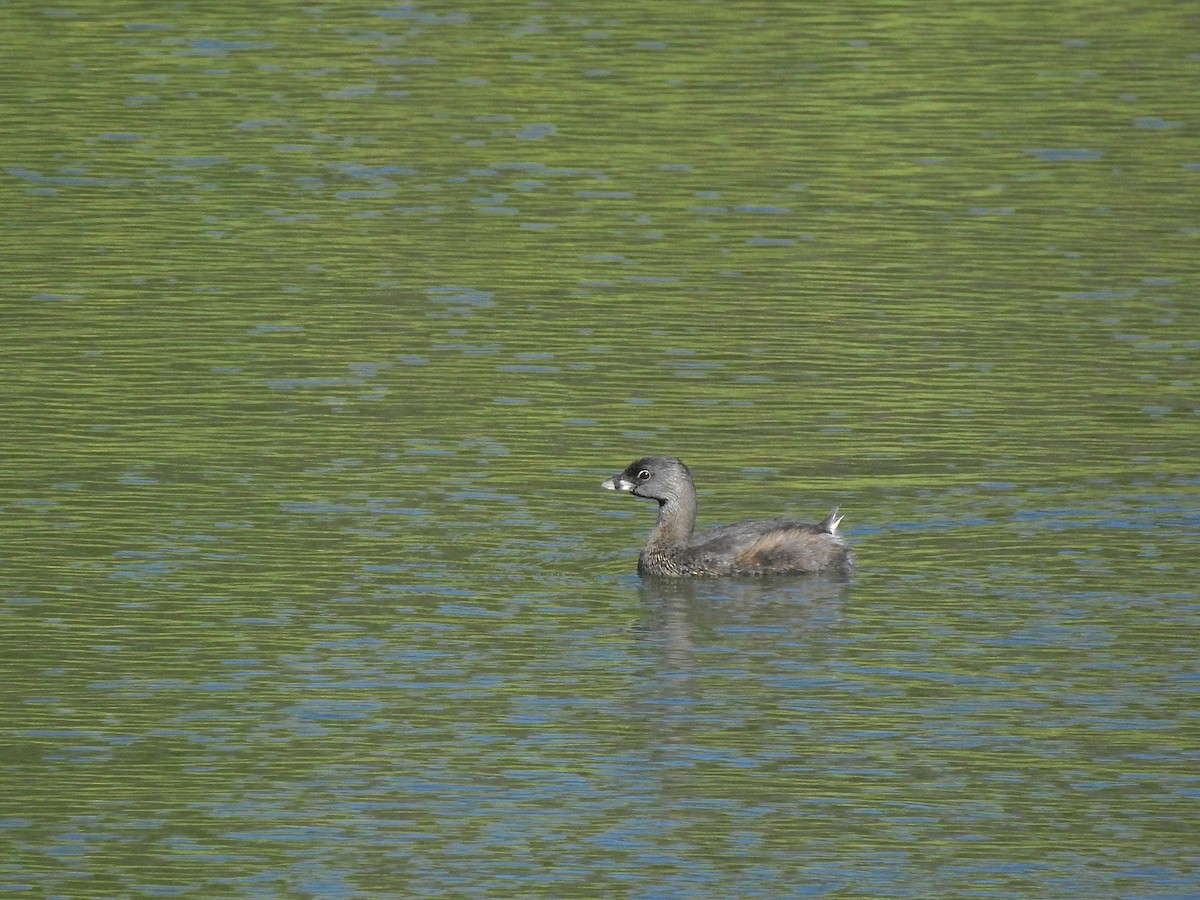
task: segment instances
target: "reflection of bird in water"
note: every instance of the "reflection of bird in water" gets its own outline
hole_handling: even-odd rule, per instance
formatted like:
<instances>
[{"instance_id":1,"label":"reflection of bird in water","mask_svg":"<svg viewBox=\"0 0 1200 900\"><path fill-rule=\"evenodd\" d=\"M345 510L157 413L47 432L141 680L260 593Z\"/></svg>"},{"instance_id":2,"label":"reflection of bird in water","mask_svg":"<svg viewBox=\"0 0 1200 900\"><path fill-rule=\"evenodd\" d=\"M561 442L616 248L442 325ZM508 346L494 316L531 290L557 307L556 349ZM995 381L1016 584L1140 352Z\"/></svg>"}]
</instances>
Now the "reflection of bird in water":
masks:
<instances>
[{"instance_id":1,"label":"reflection of bird in water","mask_svg":"<svg viewBox=\"0 0 1200 900\"><path fill-rule=\"evenodd\" d=\"M722 629L736 629L740 632L771 632L812 645L819 657L827 651L824 646L841 617L842 604L852 584L843 578L814 578L770 577L758 579L734 579L706 580L648 577L641 580L639 594L647 606L648 628L661 637L664 668L677 672L693 670L696 666L693 655L697 647L710 647L717 639L713 636Z\"/></svg>"}]
</instances>

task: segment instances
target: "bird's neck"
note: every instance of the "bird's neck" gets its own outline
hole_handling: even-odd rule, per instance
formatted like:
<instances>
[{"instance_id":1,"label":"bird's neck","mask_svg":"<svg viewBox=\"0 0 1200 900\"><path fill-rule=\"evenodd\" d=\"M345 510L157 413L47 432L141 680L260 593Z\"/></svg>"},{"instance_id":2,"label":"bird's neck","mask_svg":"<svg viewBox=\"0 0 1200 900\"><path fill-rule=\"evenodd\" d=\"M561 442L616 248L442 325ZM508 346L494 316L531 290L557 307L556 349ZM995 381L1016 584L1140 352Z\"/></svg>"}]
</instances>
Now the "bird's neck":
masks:
<instances>
[{"instance_id":1,"label":"bird's neck","mask_svg":"<svg viewBox=\"0 0 1200 900\"><path fill-rule=\"evenodd\" d=\"M656 525L648 541L648 546L665 549L685 548L690 542L694 531L696 516L696 504L694 498L676 498L660 503Z\"/></svg>"}]
</instances>

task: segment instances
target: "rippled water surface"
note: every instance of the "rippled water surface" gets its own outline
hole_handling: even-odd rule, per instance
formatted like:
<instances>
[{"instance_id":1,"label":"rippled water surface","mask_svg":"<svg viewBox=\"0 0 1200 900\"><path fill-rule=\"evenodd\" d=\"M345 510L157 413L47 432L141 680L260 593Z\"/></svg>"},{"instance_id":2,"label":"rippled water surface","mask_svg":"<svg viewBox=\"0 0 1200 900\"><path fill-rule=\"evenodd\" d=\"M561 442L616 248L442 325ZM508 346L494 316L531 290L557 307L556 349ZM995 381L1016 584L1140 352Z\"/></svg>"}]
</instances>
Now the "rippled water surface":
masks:
<instances>
[{"instance_id":1,"label":"rippled water surface","mask_svg":"<svg viewBox=\"0 0 1200 900\"><path fill-rule=\"evenodd\" d=\"M468 3L142 5L132 3L0 4L7 70L0 170L0 365L0 892L37 897L1196 897L1200 890L1194 822L1200 791L1197 652L1200 502L1200 190L1197 20L1186 4L998 3L925 12L869 2L845 10L797 4ZM682 455L698 478L702 525L783 512L814 520L839 503L861 567L849 582L804 579L642 583L632 571L654 509L598 483L647 451Z\"/></svg>"}]
</instances>

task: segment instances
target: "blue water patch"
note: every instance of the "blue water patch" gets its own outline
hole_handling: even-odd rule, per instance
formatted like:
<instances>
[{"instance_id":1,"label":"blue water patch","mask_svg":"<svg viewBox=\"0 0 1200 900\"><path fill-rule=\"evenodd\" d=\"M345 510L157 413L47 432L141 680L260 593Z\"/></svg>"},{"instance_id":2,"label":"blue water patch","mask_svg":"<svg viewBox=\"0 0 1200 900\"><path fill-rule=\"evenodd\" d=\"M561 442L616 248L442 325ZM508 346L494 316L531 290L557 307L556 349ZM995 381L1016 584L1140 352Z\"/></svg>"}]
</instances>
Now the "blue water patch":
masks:
<instances>
[{"instance_id":1,"label":"blue water patch","mask_svg":"<svg viewBox=\"0 0 1200 900\"><path fill-rule=\"evenodd\" d=\"M430 300L438 303L455 304L474 307L487 307L495 305L492 293L475 289L455 286L426 287L425 292Z\"/></svg>"},{"instance_id":2,"label":"blue water patch","mask_svg":"<svg viewBox=\"0 0 1200 900\"><path fill-rule=\"evenodd\" d=\"M1160 130L1169 130L1178 129L1184 127L1185 122L1174 120L1168 120L1155 116L1138 117L1134 121L1134 127L1139 129Z\"/></svg>"},{"instance_id":3,"label":"blue water patch","mask_svg":"<svg viewBox=\"0 0 1200 900\"><path fill-rule=\"evenodd\" d=\"M225 56L232 52L255 50L270 50L274 45L268 42L248 41L229 41L217 38L194 38L186 40L186 46L176 51L179 55L188 56Z\"/></svg>"},{"instance_id":4,"label":"blue water patch","mask_svg":"<svg viewBox=\"0 0 1200 900\"><path fill-rule=\"evenodd\" d=\"M524 126L513 135L520 140L538 140L555 135L558 129L552 124L546 123L532 123Z\"/></svg>"},{"instance_id":5,"label":"blue water patch","mask_svg":"<svg viewBox=\"0 0 1200 900\"><path fill-rule=\"evenodd\" d=\"M359 507L325 501L283 501L279 504L281 509L295 513L328 514L345 513L359 511Z\"/></svg>"},{"instance_id":6,"label":"blue water patch","mask_svg":"<svg viewBox=\"0 0 1200 900\"><path fill-rule=\"evenodd\" d=\"M158 157L156 161L174 168L204 168L229 163L229 158L225 156L179 156L177 157Z\"/></svg>"},{"instance_id":7,"label":"blue water patch","mask_svg":"<svg viewBox=\"0 0 1200 900\"><path fill-rule=\"evenodd\" d=\"M1102 151L1080 148L1042 148L1040 149L1027 149L1026 153L1044 161L1090 161L1102 158L1104 154Z\"/></svg>"},{"instance_id":8,"label":"blue water patch","mask_svg":"<svg viewBox=\"0 0 1200 900\"><path fill-rule=\"evenodd\" d=\"M470 13L462 11L453 11L441 13L420 8L418 4L408 3L398 3L380 10L372 10L369 14L381 17L411 21L423 25L462 24L467 24L472 21Z\"/></svg>"},{"instance_id":9,"label":"blue water patch","mask_svg":"<svg viewBox=\"0 0 1200 900\"><path fill-rule=\"evenodd\" d=\"M128 184L128 180L87 176L83 174L83 170L76 169L72 170L64 169L62 175L47 175L35 170L15 166L4 169L8 174L27 182L37 184L48 184L70 186L112 186Z\"/></svg>"},{"instance_id":10,"label":"blue water patch","mask_svg":"<svg viewBox=\"0 0 1200 900\"><path fill-rule=\"evenodd\" d=\"M347 378L328 378L311 377L307 378L290 378L270 379L265 382L266 386L273 390L289 392L294 390L344 386L355 383Z\"/></svg>"},{"instance_id":11,"label":"blue water patch","mask_svg":"<svg viewBox=\"0 0 1200 900\"><path fill-rule=\"evenodd\" d=\"M1067 300L1120 300L1131 299L1137 296L1139 292L1137 288L1104 288L1095 290L1064 293L1059 295L1060 299Z\"/></svg>"},{"instance_id":12,"label":"blue water patch","mask_svg":"<svg viewBox=\"0 0 1200 900\"><path fill-rule=\"evenodd\" d=\"M335 199L342 201L380 199L393 196L395 191L381 189L377 190L357 189L359 190L351 190L339 191L334 194Z\"/></svg>"},{"instance_id":13,"label":"blue water patch","mask_svg":"<svg viewBox=\"0 0 1200 900\"><path fill-rule=\"evenodd\" d=\"M304 332L304 327L299 325L285 324L275 324L265 323L257 325L250 329L249 333L254 335L273 334L296 334Z\"/></svg>"},{"instance_id":14,"label":"blue water patch","mask_svg":"<svg viewBox=\"0 0 1200 900\"><path fill-rule=\"evenodd\" d=\"M632 199L636 197L635 193L630 191L616 190L605 190L581 189L573 192L574 196L584 199Z\"/></svg>"}]
</instances>

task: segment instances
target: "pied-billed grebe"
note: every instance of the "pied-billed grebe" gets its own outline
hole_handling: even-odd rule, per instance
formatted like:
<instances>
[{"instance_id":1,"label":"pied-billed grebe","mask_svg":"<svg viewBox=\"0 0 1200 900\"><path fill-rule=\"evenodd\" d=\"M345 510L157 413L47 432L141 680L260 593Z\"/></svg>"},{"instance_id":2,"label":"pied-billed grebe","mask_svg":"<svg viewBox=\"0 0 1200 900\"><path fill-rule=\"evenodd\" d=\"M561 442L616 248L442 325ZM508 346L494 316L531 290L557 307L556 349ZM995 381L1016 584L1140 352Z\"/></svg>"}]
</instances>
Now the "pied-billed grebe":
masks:
<instances>
[{"instance_id":1,"label":"pied-billed grebe","mask_svg":"<svg viewBox=\"0 0 1200 900\"><path fill-rule=\"evenodd\" d=\"M640 575L695 576L850 573L854 563L854 552L836 531L841 518L836 507L817 525L781 518L749 520L716 529L694 538L697 503L695 487L689 470L678 458L652 455L631 463L624 471L601 483L604 489L625 491L639 497L657 500L659 507L657 523L639 557L638 570Z\"/></svg>"}]
</instances>

